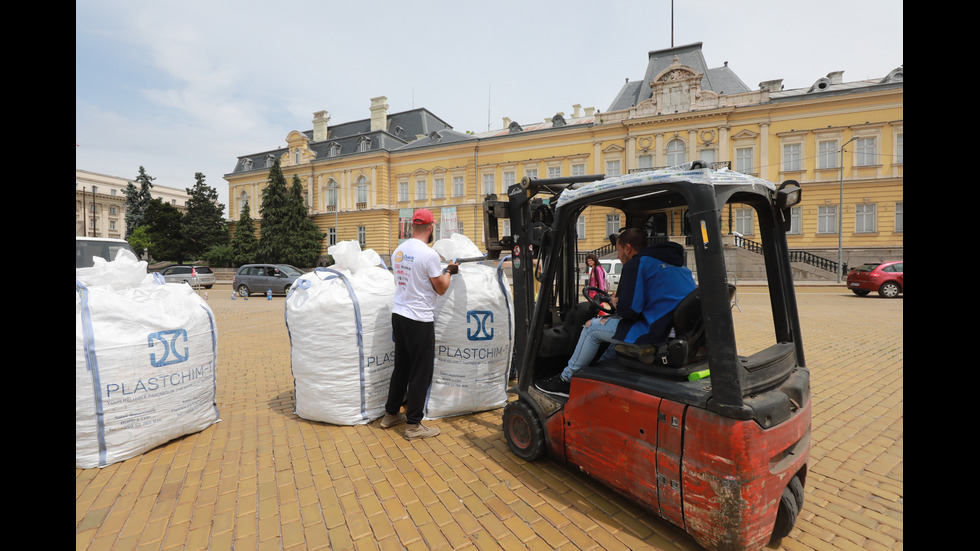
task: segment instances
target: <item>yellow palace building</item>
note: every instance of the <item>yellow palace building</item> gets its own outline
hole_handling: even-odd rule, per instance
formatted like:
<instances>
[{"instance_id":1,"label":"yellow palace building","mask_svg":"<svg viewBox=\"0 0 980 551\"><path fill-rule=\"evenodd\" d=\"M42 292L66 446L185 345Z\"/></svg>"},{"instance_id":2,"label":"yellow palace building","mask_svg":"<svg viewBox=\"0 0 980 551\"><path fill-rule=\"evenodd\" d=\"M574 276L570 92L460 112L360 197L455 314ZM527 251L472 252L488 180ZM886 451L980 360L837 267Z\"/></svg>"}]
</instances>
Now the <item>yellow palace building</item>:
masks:
<instances>
[{"instance_id":1,"label":"yellow palace building","mask_svg":"<svg viewBox=\"0 0 980 551\"><path fill-rule=\"evenodd\" d=\"M785 89L780 80L767 81L750 90L727 66L707 68L699 43L649 52L643 79L627 81L605 111L574 105L569 113L559 112L537 121L512 121L505 118L501 129L478 134L462 133L425 108L389 114L386 97L371 98L369 118L332 125L327 110L313 113L313 130L288 132L283 148L240 156L233 171L224 176L229 186L229 219L236 222L246 201L259 226L259 206L271 163L277 157L288 182L297 174L304 184L310 215L326 235L323 254L331 243L355 239L387 258L404 234L405 221L413 209L425 206L434 213L441 238L459 231L483 248L482 202L490 192L504 199L508 187L526 176L543 178L590 174L612 176L700 160L779 183L790 178L801 183L804 201L793 210L789 247L836 263L839 254L850 267L867 260L901 259L903 254L903 71L901 66L879 78L846 82L841 71L819 77L807 88ZM588 209L578 225L581 252L601 247L621 223L617 213L599 207ZM730 208L723 223L733 237L732 246L751 247L755 230L750 209ZM686 235L683 212L647 222L648 233L680 240Z\"/></svg>"}]
</instances>

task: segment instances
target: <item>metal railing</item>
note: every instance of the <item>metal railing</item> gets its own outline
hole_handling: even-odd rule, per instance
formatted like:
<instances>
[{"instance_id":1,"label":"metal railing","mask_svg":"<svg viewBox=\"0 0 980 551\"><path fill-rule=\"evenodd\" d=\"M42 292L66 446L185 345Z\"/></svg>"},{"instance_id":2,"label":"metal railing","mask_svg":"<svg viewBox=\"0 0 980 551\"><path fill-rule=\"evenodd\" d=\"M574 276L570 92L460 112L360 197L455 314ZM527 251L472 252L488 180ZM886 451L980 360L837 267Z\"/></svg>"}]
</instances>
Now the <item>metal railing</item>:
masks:
<instances>
[{"instance_id":1,"label":"metal railing","mask_svg":"<svg viewBox=\"0 0 980 551\"><path fill-rule=\"evenodd\" d=\"M809 265L819 269L825 270L836 274L838 270L838 262L822 257L806 251L792 250L789 253L791 262L797 262ZM763 254L762 244L738 235L734 235L734 242L736 246L754 253ZM843 266L844 274L848 271L846 262Z\"/></svg>"}]
</instances>

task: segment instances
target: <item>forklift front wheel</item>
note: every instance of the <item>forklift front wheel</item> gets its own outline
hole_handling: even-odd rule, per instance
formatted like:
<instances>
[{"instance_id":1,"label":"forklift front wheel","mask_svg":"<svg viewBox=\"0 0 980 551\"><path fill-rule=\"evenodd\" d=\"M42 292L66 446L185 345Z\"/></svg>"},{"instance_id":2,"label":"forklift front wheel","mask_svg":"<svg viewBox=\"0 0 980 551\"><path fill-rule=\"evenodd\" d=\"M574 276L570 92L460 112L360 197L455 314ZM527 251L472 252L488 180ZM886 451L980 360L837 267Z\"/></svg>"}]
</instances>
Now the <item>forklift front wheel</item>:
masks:
<instances>
[{"instance_id":1,"label":"forklift front wheel","mask_svg":"<svg viewBox=\"0 0 980 551\"><path fill-rule=\"evenodd\" d=\"M544 432L541 424L533 410L522 400L507 403L503 413L503 428L507 442L514 454L526 461L533 461L542 455L545 450Z\"/></svg>"}]
</instances>

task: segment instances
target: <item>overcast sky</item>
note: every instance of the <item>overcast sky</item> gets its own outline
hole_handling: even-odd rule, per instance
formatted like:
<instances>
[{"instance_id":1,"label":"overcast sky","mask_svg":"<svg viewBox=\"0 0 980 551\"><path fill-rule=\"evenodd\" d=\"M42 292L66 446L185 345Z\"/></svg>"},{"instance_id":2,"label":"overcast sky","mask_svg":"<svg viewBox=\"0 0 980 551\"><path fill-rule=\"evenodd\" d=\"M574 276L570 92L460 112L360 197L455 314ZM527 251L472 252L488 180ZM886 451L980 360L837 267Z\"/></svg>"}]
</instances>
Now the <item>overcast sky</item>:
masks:
<instances>
[{"instance_id":1,"label":"overcast sky","mask_svg":"<svg viewBox=\"0 0 980 551\"><path fill-rule=\"evenodd\" d=\"M227 183L222 177L233 170L238 156L282 147L290 130L311 130L314 111L328 110L332 124L369 118L370 97L387 96L390 114L424 106L460 132L501 128L503 116L524 124L572 111L575 103L605 111L626 80L642 79L649 51L701 42L708 67L727 65L753 90L760 82L781 78L786 88L808 87L829 72L843 70L844 82L882 77L903 63L903 2L899 0L822 0L816 3L779 0L673 0L673 32L670 0L416 0L335 1L171 0L164 2L121 0L76 0L76 168L134 180L141 165L159 186L182 189L194 186L194 174L201 171L227 207Z\"/></svg>"}]
</instances>

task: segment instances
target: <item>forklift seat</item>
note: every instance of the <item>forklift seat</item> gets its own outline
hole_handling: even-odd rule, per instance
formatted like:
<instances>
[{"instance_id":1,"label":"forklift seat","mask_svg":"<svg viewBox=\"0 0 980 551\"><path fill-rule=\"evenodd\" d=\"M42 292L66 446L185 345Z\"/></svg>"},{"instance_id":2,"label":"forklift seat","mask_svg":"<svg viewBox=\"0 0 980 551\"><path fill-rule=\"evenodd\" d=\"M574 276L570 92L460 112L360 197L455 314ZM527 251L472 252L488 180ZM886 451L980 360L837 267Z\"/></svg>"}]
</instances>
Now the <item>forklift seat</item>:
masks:
<instances>
[{"instance_id":1,"label":"forklift seat","mask_svg":"<svg viewBox=\"0 0 980 551\"><path fill-rule=\"evenodd\" d=\"M699 287L693 290L678 304L673 313L673 327L675 336L657 345L653 344L635 344L615 342L615 351L619 357L649 365L658 365L674 368L681 368L705 357L704 347L705 342L700 291ZM729 284L729 300L733 297L736 289L735 285Z\"/></svg>"}]
</instances>

